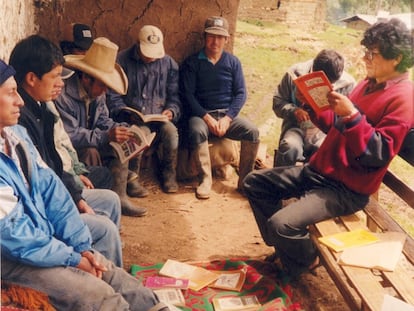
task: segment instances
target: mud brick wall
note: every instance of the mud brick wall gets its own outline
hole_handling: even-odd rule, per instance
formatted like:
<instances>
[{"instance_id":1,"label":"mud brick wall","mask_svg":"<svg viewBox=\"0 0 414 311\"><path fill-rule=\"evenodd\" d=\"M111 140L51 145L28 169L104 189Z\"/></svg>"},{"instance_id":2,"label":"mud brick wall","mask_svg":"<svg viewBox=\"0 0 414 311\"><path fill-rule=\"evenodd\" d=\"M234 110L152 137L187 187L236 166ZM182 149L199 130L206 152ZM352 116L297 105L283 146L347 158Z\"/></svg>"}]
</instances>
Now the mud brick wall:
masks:
<instances>
[{"instance_id":1,"label":"mud brick wall","mask_svg":"<svg viewBox=\"0 0 414 311\"><path fill-rule=\"evenodd\" d=\"M180 63L185 57L201 48L203 41L203 27L205 19L209 16L216 15L226 17L230 25L230 33L234 35L238 10L239 0L192 1L176 0L124 0L120 1L106 0L42 0L50 3L41 10L38 10L36 22L39 26L39 33L58 43L64 24L72 22L78 22L88 24L92 29L95 37L104 36L119 45L120 49L126 48L133 44L141 27L146 24L151 24L160 28L164 34L165 51ZM232 52L233 46L233 36L226 48Z\"/></svg>"},{"instance_id":2,"label":"mud brick wall","mask_svg":"<svg viewBox=\"0 0 414 311\"><path fill-rule=\"evenodd\" d=\"M31 34L36 33L37 29L34 22L35 18L35 7L32 1L22 0L0 0L0 59L8 62L10 54L16 43L21 39Z\"/></svg>"}]
</instances>

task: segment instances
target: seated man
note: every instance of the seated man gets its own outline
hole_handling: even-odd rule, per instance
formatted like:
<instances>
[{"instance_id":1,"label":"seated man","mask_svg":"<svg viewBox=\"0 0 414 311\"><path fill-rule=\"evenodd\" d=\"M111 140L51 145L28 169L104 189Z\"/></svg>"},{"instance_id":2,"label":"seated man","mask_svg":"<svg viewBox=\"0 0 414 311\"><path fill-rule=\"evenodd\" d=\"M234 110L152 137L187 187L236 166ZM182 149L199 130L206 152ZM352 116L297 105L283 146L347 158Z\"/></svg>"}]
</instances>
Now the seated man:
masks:
<instances>
[{"instance_id":1,"label":"seated man","mask_svg":"<svg viewBox=\"0 0 414 311\"><path fill-rule=\"evenodd\" d=\"M94 39L91 28L87 25L79 23L71 23L64 26L62 36L59 43L60 47L62 51L63 55L73 54L80 55L84 55L85 53L90 47Z\"/></svg>"},{"instance_id":2,"label":"seated man","mask_svg":"<svg viewBox=\"0 0 414 311\"><path fill-rule=\"evenodd\" d=\"M180 78L184 113L189 115L188 130L188 136L183 139L188 140L189 148L194 150L196 163L200 174L200 183L196 190L196 198L205 199L209 198L212 182L211 164L208 145L208 139L209 135L228 138L241 141L241 146L239 166L239 178L237 189L242 192L242 182L245 176L253 169L259 145L259 132L256 126L246 119L237 117L246 100L246 89L241 64L237 57L223 50L229 36L227 19L214 16L206 19L204 32L205 44L203 49L185 60L180 70Z\"/></svg>"},{"instance_id":3,"label":"seated man","mask_svg":"<svg viewBox=\"0 0 414 311\"><path fill-rule=\"evenodd\" d=\"M310 120L308 112L302 108L302 102L297 98L296 87L291 76L298 77L313 71L324 71L330 81L333 85L334 90L347 96L355 85L355 79L344 70L344 58L337 52L333 50L323 50L316 55L315 59L293 65L283 77L275 92L273 99L273 109L276 115L283 119L281 134L279 140L279 147L276 155L275 166L284 166L293 165L297 162L305 161L321 144L325 138L325 134L317 128Z\"/></svg>"},{"instance_id":4,"label":"seated man","mask_svg":"<svg viewBox=\"0 0 414 311\"><path fill-rule=\"evenodd\" d=\"M323 130L327 135L321 146L304 166L284 166L252 172L246 178L244 184L246 193L262 236L267 245L274 246L284 267L290 275L296 276L317 266L318 261L317 248L312 242L308 229L310 225L339 216L352 214L364 208L369 201L369 197L378 190L391 161L399 151L409 130L414 124L414 108L412 98L414 86L409 77L408 69L412 67L414 62L411 33L402 21L396 19L383 22L378 22L366 30L361 41L365 54L363 58L366 66L367 78L357 84L348 97L335 91L330 92L327 97L331 108L317 115L308 109L313 123ZM298 198L284 206L282 200Z\"/></svg>"},{"instance_id":5,"label":"seated man","mask_svg":"<svg viewBox=\"0 0 414 311\"><path fill-rule=\"evenodd\" d=\"M16 125L20 114L19 110L24 104L17 91L17 85L13 77L14 69L0 60L0 199L1 261L1 278L6 281L38 290L47 294L54 307L58 310L143 310L168 310L151 290L142 286L138 280L105 258L102 254L92 249L90 233L78 213L72 199L64 186L51 169L44 163L23 127Z\"/></svg>"},{"instance_id":6,"label":"seated man","mask_svg":"<svg viewBox=\"0 0 414 311\"><path fill-rule=\"evenodd\" d=\"M78 152L85 148L94 148L98 150L103 164L111 169L113 180L113 189L119 196L121 200L122 214L130 216L142 216L146 214L146 209L135 205L129 198L127 194L127 187L137 190L136 196L140 196L142 187L138 184L137 178L129 178L128 163L121 163L109 143L112 141L123 142L133 135L128 131L128 124L118 123L110 118L106 104L106 92L108 87L122 94L126 93L128 81L121 67L115 61L118 47L106 38L97 38L85 55L65 55L66 62L65 66L75 70L75 74L67 80L61 94L56 100L56 106L62 119L66 131L71 139L73 146ZM95 61L97 57L101 58L99 62ZM132 190L128 193L131 195Z\"/></svg>"},{"instance_id":7,"label":"seated man","mask_svg":"<svg viewBox=\"0 0 414 311\"><path fill-rule=\"evenodd\" d=\"M121 109L128 106L135 109L144 114L164 114L169 120L165 122L154 122L144 123L138 119L137 125L148 127L150 131L157 133L156 140L162 180L162 190L167 193L174 193L178 191L178 187L176 175L178 142L178 132L175 125L180 117L180 104L178 85L178 65L170 56L165 54L163 43L163 35L160 29L151 25L144 25L138 35L138 42L132 46L118 54L117 60L124 70L128 78L128 90L125 96L110 91L110 98L108 105L111 116L118 121L125 121L129 123L134 123L134 116ZM141 156L134 159L134 171L139 175Z\"/></svg>"},{"instance_id":8,"label":"seated man","mask_svg":"<svg viewBox=\"0 0 414 311\"><path fill-rule=\"evenodd\" d=\"M25 103L19 121L27 130L38 151L44 160L62 180L66 186L90 230L95 244L95 248L119 266L122 266L122 247L119 232L121 211L119 198L113 191L101 189L102 190L84 189L77 183L73 175L66 172L63 167L71 164L63 162L56 148L55 141L55 127L57 119L46 107L46 102L55 97L63 85L60 75L64 60L59 48L46 39L37 35L33 35L17 43L10 56L10 63L16 67L16 78L19 86L18 90Z\"/></svg>"}]
</instances>

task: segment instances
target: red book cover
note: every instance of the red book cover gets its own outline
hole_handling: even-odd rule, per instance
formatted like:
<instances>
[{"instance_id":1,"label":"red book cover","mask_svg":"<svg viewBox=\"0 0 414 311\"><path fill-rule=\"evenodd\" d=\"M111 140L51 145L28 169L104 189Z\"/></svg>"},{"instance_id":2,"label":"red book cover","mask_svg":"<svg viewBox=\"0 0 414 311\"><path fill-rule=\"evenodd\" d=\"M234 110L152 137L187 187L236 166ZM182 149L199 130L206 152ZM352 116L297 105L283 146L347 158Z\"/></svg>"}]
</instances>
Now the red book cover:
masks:
<instances>
[{"instance_id":1,"label":"red book cover","mask_svg":"<svg viewBox=\"0 0 414 311\"><path fill-rule=\"evenodd\" d=\"M313 108L316 113L318 113L327 109L330 107L329 103L327 99L327 94L333 90L332 86L329 80L323 71L316 71L305 75L300 76L293 80L293 81L302 95L305 97L307 103Z\"/></svg>"}]
</instances>

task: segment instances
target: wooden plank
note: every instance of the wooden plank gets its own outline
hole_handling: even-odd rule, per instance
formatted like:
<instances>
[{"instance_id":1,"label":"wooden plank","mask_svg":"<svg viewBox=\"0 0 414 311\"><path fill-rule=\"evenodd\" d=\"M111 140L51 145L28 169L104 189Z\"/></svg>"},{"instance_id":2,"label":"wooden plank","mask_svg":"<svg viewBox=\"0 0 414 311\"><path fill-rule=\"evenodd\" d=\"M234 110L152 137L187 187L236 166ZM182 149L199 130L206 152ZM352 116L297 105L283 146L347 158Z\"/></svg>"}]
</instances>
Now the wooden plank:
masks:
<instances>
[{"instance_id":1,"label":"wooden plank","mask_svg":"<svg viewBox=\"0 0 414 311\"><path fill-rule=\"evenodd\" d=\"M378 202L371 198L369 203L364 209L364 211L367 215L370 218L384 231L402 232L406 234L399 224L395 222L391 216L378 204ZM411 263L414 264L414 239L408 235L407 236L406 241L404 245L403 252Z\"/></svg>"},{"instance_id":2,"label":"wooden plank","mask_svg":"<svg viewBox=\"0 0 414 311\"><path fill-rule=\"evenodd\" d=\"M396 268L393 272L384 272L384 277L391 283L403 300L410 304L414 305L414 268L412 264L403 256L402 256Z\"/></svg>"},{"instance_id":3,"label":"wooden plank","mask_svg":"<svg viewBox=\"0 0 414 311\"><path fill-rule=\"evenodd\" d=\"M408 186L399 178L391 171L389 169L383 179L383 183L386 185L394 192L403 200L409 205L413 208L414 208L414 190L412 189Z\"/></svg>"}]
</instances>

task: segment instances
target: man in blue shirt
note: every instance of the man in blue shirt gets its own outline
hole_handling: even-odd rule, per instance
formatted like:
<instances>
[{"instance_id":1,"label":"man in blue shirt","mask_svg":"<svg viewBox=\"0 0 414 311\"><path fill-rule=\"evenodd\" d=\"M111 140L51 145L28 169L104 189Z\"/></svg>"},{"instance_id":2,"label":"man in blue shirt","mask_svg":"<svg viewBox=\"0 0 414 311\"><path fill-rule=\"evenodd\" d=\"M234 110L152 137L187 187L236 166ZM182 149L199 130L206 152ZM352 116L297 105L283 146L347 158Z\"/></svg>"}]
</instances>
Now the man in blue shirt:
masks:
<instances>
[{"instance_id":1,"label":"man in blue shirt","mask_svg":"<svg viewBox=\"0 0 414 311\"><path fill-rule=\"evenodd\" d=\"M223 50L229 38L228 23L226 18L214 16L206 19L204 33L205 45L203 49L185 60L180 71L181 90L184 110L189 115L188 132L188 141L190 149L194 150L196 163L200 174L200 184L196 190L196 197L200 199L208 199L212 184L211 165L208 144L209 135L241 141L238 190L242 192L242 180L253 168L259 144L259 132L256 126L246 119L239 117L238 115L246 100L246 88L241 64L238 58Z\"/></svg>"}]
</instances>

